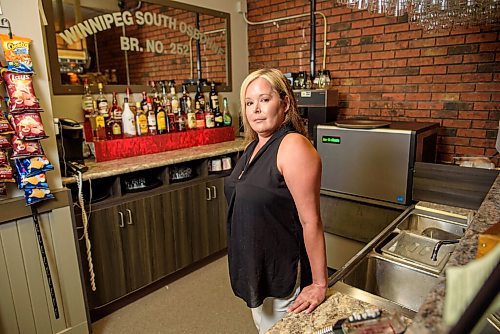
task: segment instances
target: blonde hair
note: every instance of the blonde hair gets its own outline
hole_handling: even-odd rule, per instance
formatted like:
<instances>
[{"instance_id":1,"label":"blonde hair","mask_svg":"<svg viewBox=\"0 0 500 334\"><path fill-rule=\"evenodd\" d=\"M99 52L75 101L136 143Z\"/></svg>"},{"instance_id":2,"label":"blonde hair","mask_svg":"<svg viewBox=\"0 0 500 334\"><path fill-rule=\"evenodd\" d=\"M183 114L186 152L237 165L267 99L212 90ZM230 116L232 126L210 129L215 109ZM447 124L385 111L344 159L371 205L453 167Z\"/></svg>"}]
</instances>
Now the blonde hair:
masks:
<instances>
[{"instance_id":1,"label":"blonde hair","mask_svg":"<svg viewBox=\"0 0 500 334\"><path fill-rule=\"evenodd\" d=\"M241 102L240 116L242 119L244 127L244 138L247 143L257 139L257 134L249 125L245 110L246 109L245 98L246 90L251 83L258 78L262 78L269 82L273 90L277 92L282 102L287 95L289 99L289 107L284 121L280 127L286 125L291 124L295 131L307 137L308 137L303 121L299 113L296 100L289 82L282 73L282 72L276 69L266 69L268 68L255 71L249 74L244 80L241 86L240 93L240 104Z\"/></svg>"}]
</instances>

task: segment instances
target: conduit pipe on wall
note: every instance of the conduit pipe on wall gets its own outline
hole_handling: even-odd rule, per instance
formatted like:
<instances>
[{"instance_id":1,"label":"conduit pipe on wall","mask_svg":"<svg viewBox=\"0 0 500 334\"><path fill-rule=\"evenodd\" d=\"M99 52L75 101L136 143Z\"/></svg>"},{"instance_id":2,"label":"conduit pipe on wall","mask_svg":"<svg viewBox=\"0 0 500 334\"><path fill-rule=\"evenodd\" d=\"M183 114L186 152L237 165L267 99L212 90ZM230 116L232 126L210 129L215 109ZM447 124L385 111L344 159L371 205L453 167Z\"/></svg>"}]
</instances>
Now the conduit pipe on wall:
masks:
<instances>
[{"instance_id":1,"label":"conduit pipe on wall","mask_svg":"<svg viewBox=\"0 0 500 334\"><path fill-rule=\"evenodd\" d=\"M190 37L189 45L190 63L190 78L192 79L194 78L193 69L193 60L192 45L193 37ZM205 32L203 32L203 34L208 35L217 33L222 32L220 33L225 34L226 30L225 28L220 28L222 29L217 29ZM201 77L200 75L198 79L202 78Z\"/></svg>"},{"instance_id":2,"label":"conduit pipe on wall","mask_svg":"<svg viewBox=\"0 0 500 334\"><path fill-rule=\"evenodd\" d=\"M242 14L245 21L248 25L258 25L271 23L275 24L278 22L298 18L305 17L310 15L310 13L299 14L280 18L272 19L256 22L249 21L246 16L246 13L243 12ZM326 64L326 54L328 42L327 41L327 20L325 15L321 12L315 10L314 15L318 15L322 16L324 24L323 43L323 53L322 70L325 70Z\"/></svg>"}]
</instances>

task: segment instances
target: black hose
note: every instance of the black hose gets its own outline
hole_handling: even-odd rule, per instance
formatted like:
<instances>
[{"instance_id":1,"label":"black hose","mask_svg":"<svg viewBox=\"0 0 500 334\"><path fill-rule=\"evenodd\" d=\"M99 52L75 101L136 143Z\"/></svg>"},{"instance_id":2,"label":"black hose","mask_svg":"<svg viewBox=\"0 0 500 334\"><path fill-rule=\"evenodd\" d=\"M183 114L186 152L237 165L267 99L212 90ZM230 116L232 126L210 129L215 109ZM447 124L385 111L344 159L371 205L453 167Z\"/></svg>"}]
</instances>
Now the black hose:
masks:
<instances>
[{"instance_id":1,"label":"black hose","mask_svg":"<svg viewBox=\"0 0 500 334\"><path fill-rule=\"evenodd\" d=\"M310 77L312 81L315 75L315 61L316 35L315 14L314 14L316 10L316 0L311 0L310 9L310 24L311 28L310 39Z\"/></svg>"}]
</instances>

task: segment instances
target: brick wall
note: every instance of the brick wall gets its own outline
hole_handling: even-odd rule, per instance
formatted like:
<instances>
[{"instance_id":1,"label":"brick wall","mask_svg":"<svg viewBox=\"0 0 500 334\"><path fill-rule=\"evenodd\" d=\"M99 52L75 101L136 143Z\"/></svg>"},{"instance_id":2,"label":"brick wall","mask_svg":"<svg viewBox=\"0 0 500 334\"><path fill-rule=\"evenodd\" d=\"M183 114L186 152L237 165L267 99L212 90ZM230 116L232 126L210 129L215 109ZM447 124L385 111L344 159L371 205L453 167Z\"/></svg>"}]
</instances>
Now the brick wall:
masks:
<instances>
[{"instance_id":1,"label":"brick wall","mask_svg":"<svg viewBox=\"0 0 500 334\"><path fill-rule=\"evenodd\" d=\"M451 162L454 156L494 155L500 110L500 54L499 27L488 27L458 28L448 31L431 33L425 32L415 24L409 24L406 17L391 17L335 6L332 0L318 0L316 10L324 13L327 18L327 48L326 69L331 70L333 86L339 90L341 103L339 119L358 118L427 122L437 122L441 125L438 144L438 159L442 162ZM275 67L285 72L309 71L309 16L280 22L277 26L271 24L248 26L249 65L250 71L264 67ZM249 21L260 21L309 12L309 0L247 0ZM323 58L323 20L317 15L316 24L316 69L320 71ZM498 154L494 161L499 166Z\"/></svg>"},{"instance_id":2,"label":"brick wall","mask_svg":"<svg viewBox=\"0 0 500 334\"><path fill-rule=\"evenodd\" d=\"M179 26L181 21L196 28L195 19L195 13L143 2L141 12L149 12L171 16L177 19L177 29L170 29L153 25L140 25L125 26L125 36L139 39L140 45L146 50L146 40L160 41L165 49L163 54L151 52L128 52L128 61L130 69L130 84L146 84L151 80L175 80L177 85L190 78L197 78L196 63L197 56L195 40L191 41L192 53L193 76L191 77L190 64L190 55L187 47L190 42L190 37L186 34L181 32ZM106 69L117 69L117 75L120 83L126 83L126 76L124 52L120 48L120 37L122 33L122 27L114 27L110 29L100 32L96 35L99 52L99 62L102 73ZM207 80L222 83L226 82L226 72L225 55L218 55L205 44L201 44L202 77ZM207 15L200 15L200 32L207 32L225 28L225 20ZM220 32L207 35L225 51L226 47L226 34ZM172 50L177 51L174 44L173 49L171 43L178 43L186 46L186 54L172 54ZM87 39L88 44L92 50L94 42L93 37ZM130 7L135 6L136 2L131 2Z\"/></svg>"}]
</instances>

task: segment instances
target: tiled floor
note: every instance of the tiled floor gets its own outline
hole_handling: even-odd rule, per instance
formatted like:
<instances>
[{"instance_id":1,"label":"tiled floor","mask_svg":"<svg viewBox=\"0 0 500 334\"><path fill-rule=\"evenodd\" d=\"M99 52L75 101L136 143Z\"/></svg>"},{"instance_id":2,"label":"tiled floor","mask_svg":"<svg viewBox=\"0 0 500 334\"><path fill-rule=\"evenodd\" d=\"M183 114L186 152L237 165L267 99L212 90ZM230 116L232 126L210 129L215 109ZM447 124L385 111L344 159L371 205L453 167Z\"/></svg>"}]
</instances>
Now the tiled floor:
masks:
<instances>
[{"instance_id":1,"label":"tiled floor","mask_svg":"<svg viewBox=\"0 0 500 334\"><path fill-rule=\"evenodd\" d=\"M136 334L145 333L149 334L178 333L189 333L218 334L228 333L255 334L256 330L254 326L250 311L242 300L234 296L230 286L227 265L227 257L223 257L199 269L139 300L101 319L93 324L93 334Z\"/></svg>"}]
</instances>

